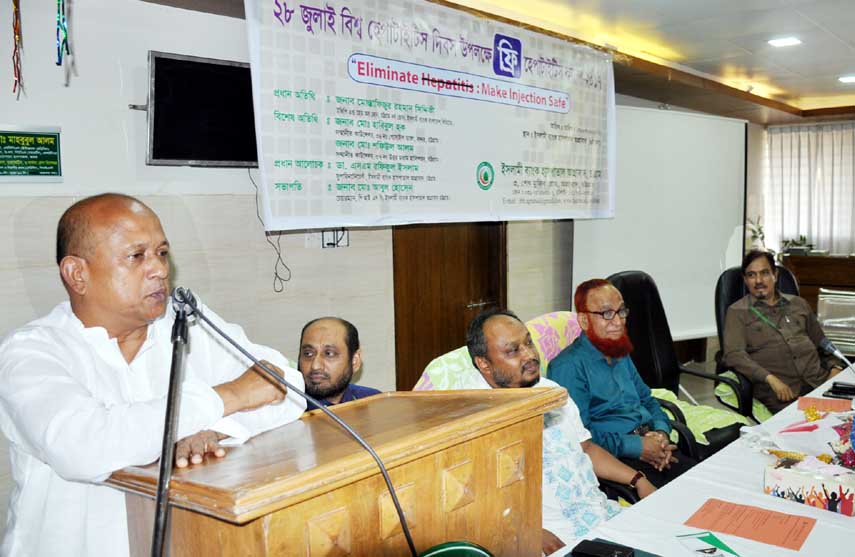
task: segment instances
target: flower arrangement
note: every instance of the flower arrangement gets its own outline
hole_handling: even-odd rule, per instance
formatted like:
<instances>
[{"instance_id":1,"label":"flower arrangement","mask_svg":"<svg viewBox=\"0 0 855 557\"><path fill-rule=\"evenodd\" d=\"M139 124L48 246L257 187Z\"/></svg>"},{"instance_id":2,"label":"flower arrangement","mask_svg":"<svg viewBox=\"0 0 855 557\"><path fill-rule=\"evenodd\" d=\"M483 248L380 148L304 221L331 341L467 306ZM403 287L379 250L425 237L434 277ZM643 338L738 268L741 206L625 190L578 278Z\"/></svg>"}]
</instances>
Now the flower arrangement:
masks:
<instances>
[{"instance_id":1,"label":"flower arrangement","mask_svg":"<svg viewBox=\"0 0 855 557\"><path fill-rule=\"evenodd\" d=\"M842 423L831 428L838 434L839 439L831 443L831 448L834 453L832 462L851 470L855 470L855 438L855 431L853 431L853 416L849 415Z\"/></svg>"},{"instance_id":2,"label":"flower arrangement","mask_svg":"<svg viewBox=\"0 0 855 557\"><path fill-rule=\"evenodd\" d=\"M765 234L761 220L761 216L758 215L754 220L749 218L746 222L746 226L747 230L750 235L751 244L752 248L763 249L765 248Z\"/></svg>"}]
</instances>

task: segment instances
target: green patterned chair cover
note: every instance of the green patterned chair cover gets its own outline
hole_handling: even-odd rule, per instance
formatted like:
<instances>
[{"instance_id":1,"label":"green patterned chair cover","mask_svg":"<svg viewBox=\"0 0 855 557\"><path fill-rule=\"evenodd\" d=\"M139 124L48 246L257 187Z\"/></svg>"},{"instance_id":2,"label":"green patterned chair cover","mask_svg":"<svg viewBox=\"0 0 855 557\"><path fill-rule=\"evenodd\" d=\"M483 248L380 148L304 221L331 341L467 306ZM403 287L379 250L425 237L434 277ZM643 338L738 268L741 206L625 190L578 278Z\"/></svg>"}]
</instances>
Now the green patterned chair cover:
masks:
<instances>
[{"instance_id":1,"label":"green patterned chair cover","mask_svg":"<svg viewBox=\"0 0 855 557\"><path fill-rule=\"evenodd\" d=\"M739 403L736 395L731 387L723 383L719 383L715 389L715 395L724 403L738 408ZM761 423L767 420L773 416L770 410L758 400L755 397L752 401L752 412L754 419ZM723 376L738 380L736 374L730 370L721 374Z\"/></svg>"},{"instance_id":2,"label":"green patterned chair cover","mask_svg":"<svg viewBox=\"0 0 855 557\"><path fill-rule=\"evenodd\" d=\"M473 364L469 355L467 347L463 346L436 358L428 364L413 390L455 390L466 389L469 381L473 378L473 374L480 374Z\"/></svg>"}]
</instances>

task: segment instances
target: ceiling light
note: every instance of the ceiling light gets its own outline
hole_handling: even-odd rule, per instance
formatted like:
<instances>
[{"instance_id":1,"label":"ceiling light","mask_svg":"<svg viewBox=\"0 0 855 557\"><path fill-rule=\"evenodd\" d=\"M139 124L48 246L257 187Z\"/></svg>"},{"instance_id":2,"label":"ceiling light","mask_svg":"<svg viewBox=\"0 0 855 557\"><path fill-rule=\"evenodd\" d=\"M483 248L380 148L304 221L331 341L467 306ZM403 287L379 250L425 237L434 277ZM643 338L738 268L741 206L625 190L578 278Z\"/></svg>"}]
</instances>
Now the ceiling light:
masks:
<instances>
[{"instance_id":1,"label":"ceiling light","mask_svg":"<svg viewBox=\"0 0 855 557\"><path fill-rule=\"evenodd\" d=\"M855 75L848 75L846 76L842 76L838 78L840 82L845 83L855 83Z\"/></svg>"},{"instance_id":2,"label":"ceiling light","mask_svg":"<svg viewBox=\"0 0 855 557\"><path fill-rule=\"evenodd\" d=\"M769 44L774 47L784 47L798 45L802 43L802 41L795 37L785 37L783 38L773 39L768 41L768 45Z\"/></svg>"}]
</instances>

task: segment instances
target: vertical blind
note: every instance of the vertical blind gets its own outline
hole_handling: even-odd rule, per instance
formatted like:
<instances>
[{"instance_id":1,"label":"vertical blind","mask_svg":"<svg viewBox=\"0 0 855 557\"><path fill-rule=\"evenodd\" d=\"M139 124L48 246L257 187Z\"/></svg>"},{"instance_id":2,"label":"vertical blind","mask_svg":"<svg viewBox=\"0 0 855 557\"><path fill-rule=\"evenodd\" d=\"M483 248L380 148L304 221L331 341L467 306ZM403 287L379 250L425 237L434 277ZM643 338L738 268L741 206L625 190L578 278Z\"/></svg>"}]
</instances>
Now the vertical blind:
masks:
<instances>
[{"instance_id":1,"label":"vertical blind","mask_svg":"<svg viewBox=\"0 0 855 557\"><path fill-rule=\"evenodd\" d=\"M804 235L818 249L826 249L833 253L855 253L855 229L853 223L855 208L855 174L855 121L812 125L768 127L767 133L764 190L764 203L766 246L779 250L783 241Z\"/></svg>"}]
</instances>

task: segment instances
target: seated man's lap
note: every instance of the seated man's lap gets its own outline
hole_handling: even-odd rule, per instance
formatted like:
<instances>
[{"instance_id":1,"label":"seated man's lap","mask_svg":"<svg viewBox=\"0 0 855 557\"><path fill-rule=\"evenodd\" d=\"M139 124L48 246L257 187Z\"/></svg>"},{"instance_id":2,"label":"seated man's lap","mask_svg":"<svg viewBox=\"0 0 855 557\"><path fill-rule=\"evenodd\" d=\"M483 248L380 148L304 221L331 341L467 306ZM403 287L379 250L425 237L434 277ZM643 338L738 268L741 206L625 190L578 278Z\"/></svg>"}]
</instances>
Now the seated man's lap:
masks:
<instances>
[{"instance_id":1,"label":"seated man's lap","mask_svg":"<svg viewBox=\"0 0 855 557\"><path fill-rule=\"evenodd\" d=\"M644 473L650 482L659 489L697 464L698 462L676 450L673 455L678 461L671 463L670 467L660 471L655 468L651 465L639 459L627 458L620 458L620 460L629 466Z\"/></svg>"}]
</instances>

